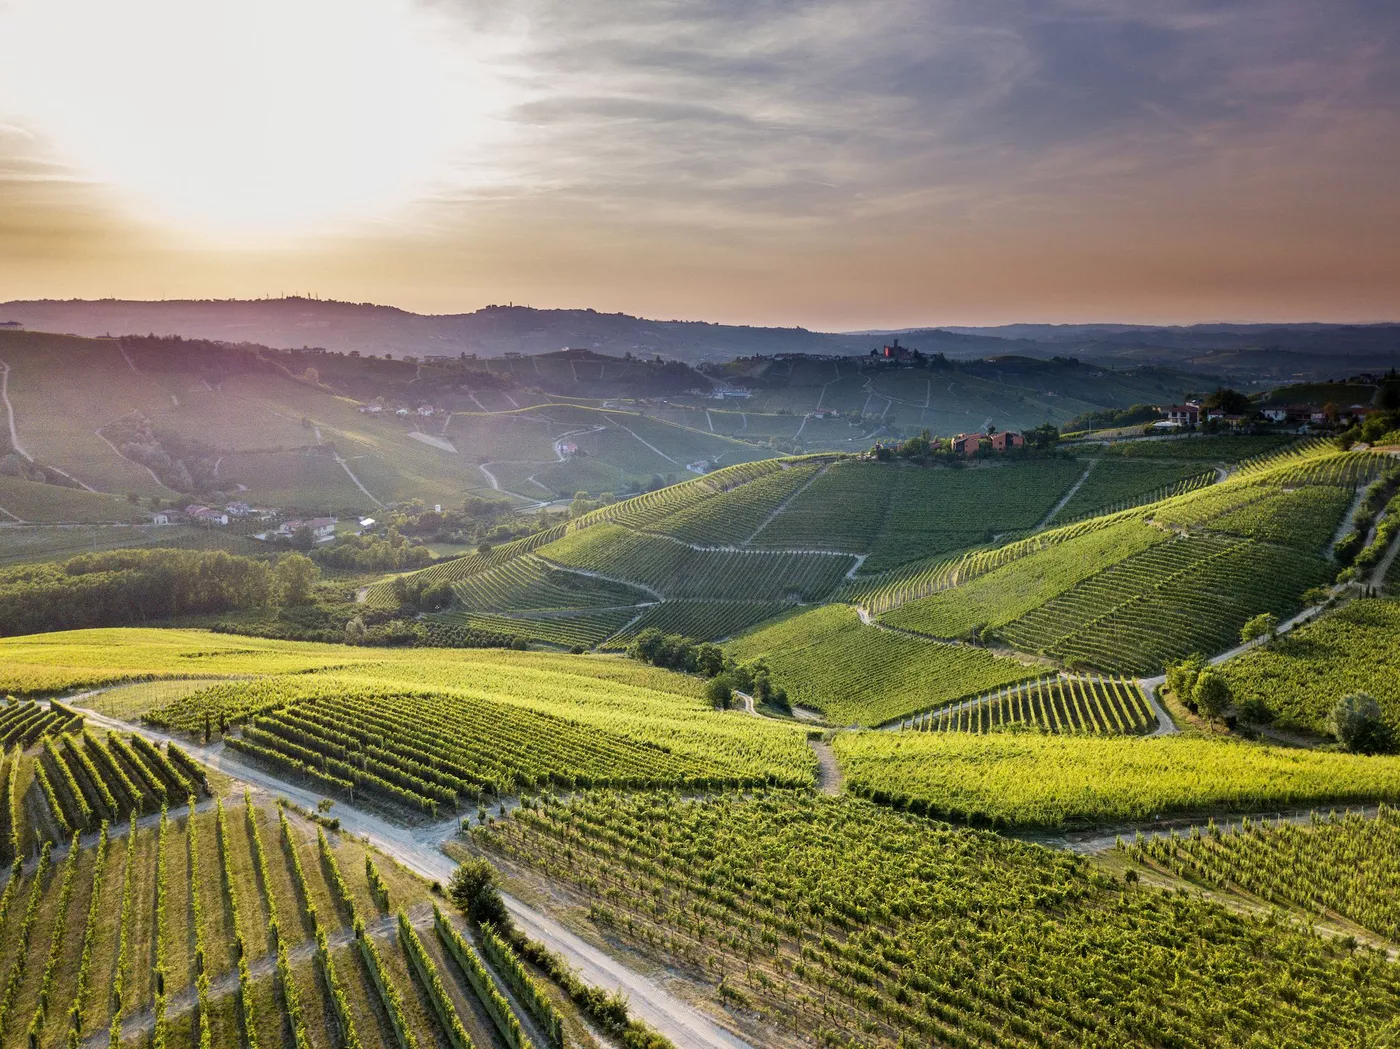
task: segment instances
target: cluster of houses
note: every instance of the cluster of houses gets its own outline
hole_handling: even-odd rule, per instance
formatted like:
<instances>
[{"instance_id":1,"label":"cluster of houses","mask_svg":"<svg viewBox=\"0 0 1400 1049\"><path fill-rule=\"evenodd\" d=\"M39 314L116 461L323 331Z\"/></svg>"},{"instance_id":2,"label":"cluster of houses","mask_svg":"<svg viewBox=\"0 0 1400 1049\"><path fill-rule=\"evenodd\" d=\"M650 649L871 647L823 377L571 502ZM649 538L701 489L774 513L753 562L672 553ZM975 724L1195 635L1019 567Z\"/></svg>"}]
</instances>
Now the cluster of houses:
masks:
<instances>
[{"instance_id":1,"label":"cluster of houses","mask_svg":"<svg viewBox=\"0 0 1400 1049\"><path fill-rule=\"evenodd\" d=\"M1377 410L1369 406L1354 405L1344 408L1335 406L1319 407L1308 403L1280 406L1270 406L1259 409L1258 415L1268 422L1281 425L1329 427L1335 425L1348 426L1360 422ZM1198 401L1188 401L1184 403L1159 406L1158 411L1165 417L1153 425L1160 429L1194 428L1204 422L1217 422L1234 428L1246 424L1250 417L1243 414L1229 413L1217 408L1207 409Z\"/></svg>"},{"instance_id":2,"label":"cluster of houses","mask_svg":"<svg viewBox=\"0 0 1400 1049\"><path fill-rule=\"evenodd\" d=\"M245 502L232 502L221 509L193 503L181 509L158 510L152 513L152 524L157 526L183 524L200 525L208 527L226 527L234 520L271 521L279 516L278 510L253 507ZM325 542L335 538L337 517L318 517L307 519L298 518L282 521L276 528L254 535L253 538L271 541L291 538L303 529L307 530L315 542ZM361 522L362 530L375 524L372 518Z\"/></svg>"},{"instance_id":3,"label":"cluster of houses","mask_svg":"<svg viewBox=\"0 0 1400 1049\"><path fill-rule=\"evenodd\" d=\"M335 537L337 521L335 517L319 517L308 519L295 519L282 522L276 530L267 537L272 539L292 537L305 528L315 542L327 542Z\"/></svg>"},{"instance_id":4,"label":"cluster of houses","mask_svg":"<svg viewBox=\"0 0 1400 1049\"><path fill-rule=\"evenodd\" d=\"M371 403L358 406L360 413L374 416L391 415L402 418L413 416L427 418L438 414L440 410L428 404L424 404L415 409L404 407L391 410L380 404Z\"/></svg>"},{"instance_id":5,"label":"cluster of houses","mask_svg":"<svg viewBox=\"0 0 1400 1049\"><path fill-rule=\"evenodd\" d=\"M226 526L234 519L249 519L266 520L275 516L275 511L251 507L247 502L233 502L221 509L198 504L191 504L181 509L160 510L152 513L152 525L194 524L209 526Z\"/></svg>"},{"instance_id":6,"label":"cluster of houses","mask_svg":"<svg viewBox=\"0 0 1400 1049\"><path fill-rule=\"evenodd\" d=\"M1024 447L1025 441L1021 434L1013 431L1000 431L990 435L982 433L958 434L949 443L954 454L972 455L981 450L981 441L990 441L992 450L998 453L1003 453L1011 449Z\"/></svg>"}]
</instances>

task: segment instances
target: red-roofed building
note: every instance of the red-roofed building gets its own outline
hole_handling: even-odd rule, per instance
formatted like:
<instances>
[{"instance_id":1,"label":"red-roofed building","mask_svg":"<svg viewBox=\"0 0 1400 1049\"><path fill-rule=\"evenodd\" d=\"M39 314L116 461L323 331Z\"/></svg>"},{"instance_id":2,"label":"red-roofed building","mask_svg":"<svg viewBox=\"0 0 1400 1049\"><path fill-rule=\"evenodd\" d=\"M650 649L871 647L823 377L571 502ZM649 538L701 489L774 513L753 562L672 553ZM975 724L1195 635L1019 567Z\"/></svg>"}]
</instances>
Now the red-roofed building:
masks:
<instances>
[{"instance_id":1,"label":"red-roofed building","mask_svg":"<svg viewBox=\"0 0 1400 1049\"><path fill-rule=\"evenodd\" d=\"M991 439L993 450L999 452L1003 452L1011 448L1019 448L1024 446L1025 442L1021 434L1010 431L1003 431L993 435Z\"/></svg>"},{"instance_id":2,"label":"red-roofed building","mask_svg":"<svg viewBox=\"0 0 1400 1049\"><path fill-rule=\"evenodd\" d=\"M951 440L951 450L956 454L971 455L979 452L981 440L986 439L986 435L980 433L960 434Z\"/></svg>"}]
</instances>

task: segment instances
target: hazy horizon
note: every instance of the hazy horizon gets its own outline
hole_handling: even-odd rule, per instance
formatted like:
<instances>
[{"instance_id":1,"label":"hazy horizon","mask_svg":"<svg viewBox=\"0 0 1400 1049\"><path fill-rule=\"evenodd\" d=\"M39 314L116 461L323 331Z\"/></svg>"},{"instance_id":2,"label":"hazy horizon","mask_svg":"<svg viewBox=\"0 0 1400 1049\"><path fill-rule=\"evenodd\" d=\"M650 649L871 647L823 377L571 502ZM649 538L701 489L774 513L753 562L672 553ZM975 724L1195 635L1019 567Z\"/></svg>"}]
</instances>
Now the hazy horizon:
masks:
<instances>
[{"instance_id":1,"label":"hazy horizon","mask_svg":"<svg viewBox=\"0 0 1400 1049\"><path fill-rule=\"evenodd\" d=\"M153 305L183 303L245 303L291 301L307 301L332 305L385 307L425 317L444 317L468 315L489 308L520 308L563 312L592 310L598 314L625 316L651 321L781 328L799 328L820 333L842 335L889 334L932 329L991 329L1025 327L1182 328L1224 326L1233 327L1278 327L1294 325L1348 325L1363 326L1400 324L1400 318L1380 318L1365 320L1340 320L1313 317L1297 320L1281 320L1270 318L1171 320L1123 320L1102 317L1067 321L1022 318L989 322L926 321L894 325L876 325L848 328L824 328L809 324L766 325L714 317L660 316L624 309L606 311L586 305L539 305L521 302L487 303L430 311L410 309L394 302L355 301L289 292L285 294L244 297L211 296L196 298L122 298L111 296L61 298L52 295L1 301L0 308L11 302L33 301L98 303L106 301ZM1 315L0 321L12 319Z\"/></svg>"}]
</instances>

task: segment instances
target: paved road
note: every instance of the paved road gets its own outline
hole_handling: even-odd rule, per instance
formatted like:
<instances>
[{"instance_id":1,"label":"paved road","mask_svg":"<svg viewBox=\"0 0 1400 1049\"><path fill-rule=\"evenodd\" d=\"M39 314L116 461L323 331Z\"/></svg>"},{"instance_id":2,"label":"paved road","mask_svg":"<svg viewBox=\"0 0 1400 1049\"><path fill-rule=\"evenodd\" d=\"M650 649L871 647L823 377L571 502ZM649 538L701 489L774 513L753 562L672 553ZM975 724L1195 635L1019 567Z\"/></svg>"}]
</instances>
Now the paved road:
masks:
<instances>
[{"instance_id":1,"label":"paved road","mask_svg":"<svg viewBox=\"0 0 1400 1049\"><path fill-rule=\"evenodd\" d=\"M630 1012L684 1049L750 1049L749 1045L649 978L631 970L606 953L578 937L554 919L505 894L506 905L524 931L564 957L585 982L609 991L621 990L628 997ZM457 864L442 851L442 845L456 836L459 824L456 817L418 827L405 827L338 801L335 810L344 832L367 838L375 847L426 879L447 882ZM244 761L221 742L201 747L145 726L126 722L84 709L84 715L91 723L119 731L136 732L156 742L174 740L197 760L237 780L284 796L310 809L324 796L287 782ZM70 702L81 707L84 696L76 696Z\"/></svg>"}]
</instances>

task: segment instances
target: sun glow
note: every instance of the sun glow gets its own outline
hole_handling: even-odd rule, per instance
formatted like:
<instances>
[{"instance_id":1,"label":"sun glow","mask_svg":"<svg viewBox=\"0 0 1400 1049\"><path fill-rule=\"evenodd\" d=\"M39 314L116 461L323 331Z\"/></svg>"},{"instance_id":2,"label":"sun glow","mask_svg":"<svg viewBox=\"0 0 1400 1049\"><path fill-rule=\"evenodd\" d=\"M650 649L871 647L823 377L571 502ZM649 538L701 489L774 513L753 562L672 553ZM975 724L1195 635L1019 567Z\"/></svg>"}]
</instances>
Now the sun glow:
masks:
<instances>
[{"instance_id":1,"label":"sun glow","mask_svg":"<svg viewBox=\"0 0 1400 1049\"><path fill-rule=\"evenodd\" d=\"M223 239L282 237L341 229L351 222L383 218L452 179L497 130L490 114L504 102L499 85L445 21L411 0L13 0L0 3L0 117L32 133L39 148L83 177L113 188L136 215Z\"/></svg>"}]
</instances>

